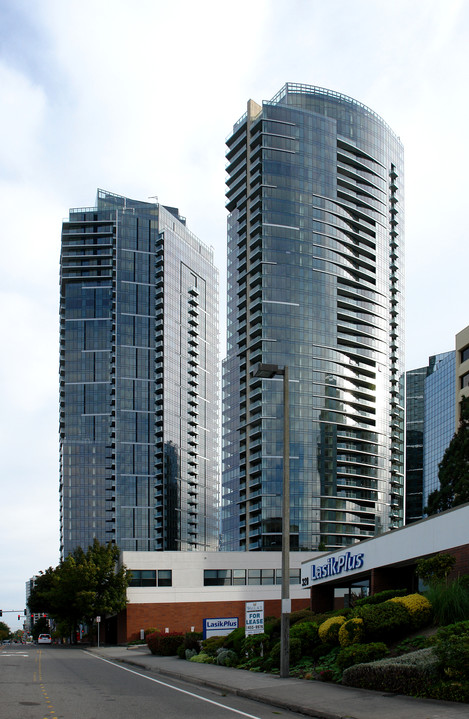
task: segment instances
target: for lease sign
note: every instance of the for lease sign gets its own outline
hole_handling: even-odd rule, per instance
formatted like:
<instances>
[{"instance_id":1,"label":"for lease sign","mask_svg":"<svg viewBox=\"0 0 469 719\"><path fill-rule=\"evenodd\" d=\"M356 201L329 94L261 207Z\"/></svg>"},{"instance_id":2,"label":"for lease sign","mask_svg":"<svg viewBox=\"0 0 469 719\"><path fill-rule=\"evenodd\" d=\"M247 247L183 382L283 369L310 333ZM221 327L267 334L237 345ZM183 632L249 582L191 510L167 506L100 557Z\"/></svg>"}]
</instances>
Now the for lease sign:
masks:
<instances>
[{"instance_id":1,"label":"for lease sign","mask_svg":"<svg viewBox=\"0 0 469 719\"><path fill-rule=\"evenodd\" d=\"M254 602L246 602L245 609L245 635L259 634L264 632L264 601L256 601Z\"/></svg>"}]
</instances>

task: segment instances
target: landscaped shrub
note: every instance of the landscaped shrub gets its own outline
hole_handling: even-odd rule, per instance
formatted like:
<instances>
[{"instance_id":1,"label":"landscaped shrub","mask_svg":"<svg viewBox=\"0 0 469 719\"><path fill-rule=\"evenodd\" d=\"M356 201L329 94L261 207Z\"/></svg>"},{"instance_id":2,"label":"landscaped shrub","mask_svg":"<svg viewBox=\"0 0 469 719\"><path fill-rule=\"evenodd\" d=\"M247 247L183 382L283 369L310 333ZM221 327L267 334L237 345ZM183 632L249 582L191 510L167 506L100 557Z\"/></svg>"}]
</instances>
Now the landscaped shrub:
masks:
<instances>
[{"instance_id":1,"label":"landscaped shrub","mask_svg":"<svg viewBox=\"0 0 469 719\"><path fill-rule=\"evenodd\" d=\"M360 663L365 663L374 661L385 657L389 652L389 651L385 643L379 642L364 644L353 644L340 650L336 660L338 667L343 670L350 666Z\"/></svg>"},{"instance_id":2,"label":"landscaped shrub","mask_svg":"<svg viewBox=\"0 0 469 719\"><path fill-rule=\"evenodd\" d=\"M223 648L218 651L216 661L218 665L230 667L236 666L239 662L239 659L237 655L233 650Z\"/></svg>"},{"instance_id":3,"label":"landscaped shrub","mask_svg":"<svg viewBox=\"0 0 469 719\"><path fill-rule=\"evenodd\" d=\"M177 653L179 657L183 659L187 659L187 652L190 651L190 657L199 652L203 635L201 632L187 632L184 636L183 642L179 648Z\"/></svg>"},{"instance_id":4,"label":"landscaped shrub","mask_svg":"<svg viewBox=\"0 0 469 719\"><path fill-rule=\"evenodd\" d=\"M220 638L222 641L220 646L222 646L225 648L232 649L240 656L242 643L244 640L245 635L245 631L244 627L239 627L234 629L230 634Z\"/></svg>"},{"instance_id":5,"label":"landscaped shrub","mask_svg":"<svg viewBox=\"0 0 469 719\"><path fill-rule=\"evenodd\" d=\"M469 587L466 575L447 584L441 583L435 583L431 585L429 589L425 591L425 595L432 605L434 622L441 626L463 620L469 617Z\"/></svg>"},{"instance_id":6,"label":"landscaped shrub","mask_svg":"<svg viewBox=\"0 0 469 719\"><path fill-rule=\"evenodd\" d=\"M215 658L218 650L225 646L224 643L227 637L222 635L220 636L215 636L209 637L201 642L202 647L202 651L206 654Z\"/></svg>"},{"instance_id":7,"label":"landscaped shrub","mask_svg":"<svg viewBox=\"0 0 469 719\"><path fill-rule=\"evenodd\" d=\"M354 617L349 619L342 624L339 629L338 636L339 642L341 647L346 647L352 644L357 644L361 642L364 634L364 626L363 619L359 617Z\"/></svg>"},{"instance_id":8,"label":"landscaped shrub","mask_svg":"<svg viewBox=\"0 0 469 719\"><path fill-rule=\"evenodd\" d=\"M319 636L320 640L324 643L331 643L338 644L338 636L339 630L342 624L346 621L344 616L332 616L321 624L318 629Z\"/></svg>"},{"instance_id":9,"label":"landscaped shrub","mask_svg":"<svg viewBox=\"0 0 469 719\"><path fill-rule=\"evenodd\" d=\"M216 661L213 657L202 651L198 654L193 656L189 659L189 661L199 663L203 663L212 664Z\"/></svg>"},{"instance_id":10,"label":"landscaped shrub","mask_svg":"<svg viewBox=\"0 0 469 719\"><path fill-rule=\"evenodd\" d=\"M386 590L367 597L363 597L356 600L354 606L358 607L371 604L379 604L388 600L395 597L402 596L406 595L409 592L405 589L397 589L395 590Z\"/></svg>"},{"instance_id":11,"label":"landscaped shrub","mask_svg":"<svg viewBox=\"0 0 469 719\"><path fill-rule=\"evenodd\" d=\"M429 624L432 617L432 606L428 599L420 594L417 593L401 597L394 597L388 601L402 604L408 611L410 616L411 624L414 629L420 628Z\"/></svg>"},{"instance_id":12,"label":"landscaped shrub","mask_svg":"<svg viewBox=\"0 0 469 719\"><path fill-rule=\"evenodd\" d=\"M438 681L438 661L431 648L428 648L399 657L380 660L365 664L358 664L345 669L341 680L344 685L389 692L411 695L421 695L422 689Z\"/></svg>"},{"instance_id":13,"label":"landscaped shrub","mask_svg":"<svg viewBox=\"0 0 469 719\"><path fill-rule=\"evenodd\" d=\"M416 693L417 696L447 701L469 703L469 681L441 681L430 686L426 687L423 694Z\"/></svg>"},{"instance_id":14,"label":"landscaped shrub","mask_svg":"<svg viewBox=\"0 0 469 719\"><path fill-rule=\"evenodd\" d=\"M299 638L294 638L289 641L290 649L290 666L293 666L298 663L301 659L301 642ZM272 667L280 667L280 661L281 643L279 640L272 648L269 655L270 663Z\"/></svg>"},{"instance_id":15,"label":"landscaped shrub","mask_svg":"<svg viewBox=\"0 0 469 719\"><path fill-rule=\"evenodd\" d=\"M241 645L241 649L240 656L244 657L248 660L258 658L268 654L270 650L269 637L263 633L261 634L247 635Z\"/></svg>"},{"instance_id":16,"label":"landscaped shrub","mask_svg":"<svg viewBox=\"0 0 469 719\"><path fill-rule=\"evenodd\" d=\"M301 644L301 651L303 656L310 656L310 653L315 646L317 646L320 641L318 631L318 625L313 622L306 621L302 621L290 627L290 640L296 638L300 640Z\"/></svg>"},{"instance_id":17,"label":"landscaped shrub","mask_svg":"<svg viewBox=\"0 0 469 719\"><path fill-rule=\"evenodd\" d=\"M182 645L184 640L184 635L177 632L164 633L156 632L148 635L146 639L148 646L152 654L163 656L175 656L178 652L178 647Z\"/></svg>"},{"instance_id":18,"label":"landscaped shrub","mask_svg":"<svg viewBox=\"0 0 469 719\"><path fill-rule=\"evenodd\" d=\"M290 626L292 626L299 622L308 622L315 621L314 613L308 609L302 609L291 613L290 616Z\"/></svg>"},{"instance_id":19,"label":"landscaped shrub","mask_svg":"<svg viewBox=\"0 0 469 719\"><path fill-rule=\"evenodd\" d=\"M385 641L390 638L395 639L401 637L411 625L411 620L410 615L406 607L395 602L387 601L380 604L374 605L366 605L359 607L354 610L354 615L363 619L366 639L370 641Z\"/></svg>"},{"instance_id":20,"label":"landscaped shrub","mask_svg":"<svg viewBox=\"0 0 469 719\"><path fill-rule=\"evenodd\" d=\"M460 679L469 680L469 621L464 621L447 626L440 629L435 637L433 647L435 654L438 658L440 665L446 676L452 679Z\"/></svg>"},{"instance_id":21,"label":"landscaped shrub","mask_svg":"<svg viewBox=\"0 0 469 719\"><path fill-rule=\"evenodd\" d=\"M144 636L146 640L147 635L152 634L158 631L157 628L153 627L150 627L144 630Z\"/></svg>"}]
</instances>

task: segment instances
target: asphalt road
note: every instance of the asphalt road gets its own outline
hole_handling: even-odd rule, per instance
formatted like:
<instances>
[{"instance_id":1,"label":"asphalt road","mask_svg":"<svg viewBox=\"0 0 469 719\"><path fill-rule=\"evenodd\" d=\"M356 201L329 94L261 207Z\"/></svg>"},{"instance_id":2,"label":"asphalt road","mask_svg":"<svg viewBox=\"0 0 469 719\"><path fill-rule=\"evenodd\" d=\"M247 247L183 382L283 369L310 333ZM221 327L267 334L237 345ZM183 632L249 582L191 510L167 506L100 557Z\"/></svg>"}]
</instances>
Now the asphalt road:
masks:
<instances>
[{"instance_id":1,"label":"asphalt road","mask_svg":"<svg viewBox=\"0 0 469 719\"><path fill-rule=\"evenodd\" d=\"M240 719L244 717L255 719L272 719L277 716L283 719L299 719L300 715L235 696L226 696L206 688L199 688L173 680L163 680L143 670L133 669L101 658L80 649L50 646L11 645L0 648L0 718L8 719L127 719L135 717L142 719Z\"/></svg>"}]
</instances>

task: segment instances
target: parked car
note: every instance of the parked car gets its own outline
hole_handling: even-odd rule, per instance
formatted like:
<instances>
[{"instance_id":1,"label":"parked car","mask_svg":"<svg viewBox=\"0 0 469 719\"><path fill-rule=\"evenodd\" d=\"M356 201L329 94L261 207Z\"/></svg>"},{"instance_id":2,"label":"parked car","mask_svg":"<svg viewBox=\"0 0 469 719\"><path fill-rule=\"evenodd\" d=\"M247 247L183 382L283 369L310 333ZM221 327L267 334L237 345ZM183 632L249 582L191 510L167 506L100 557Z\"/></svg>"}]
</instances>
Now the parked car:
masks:
<instances>
[{"instance_id":1,"label":"parked car","mask_svg":"<svg viewBox=\"0 0 469 719\"><path fill-rule=\"evenodd\" d=\"M40 634L37 641L38 644L51 644L52 642L51 635L49 634Z\"/></svg>"}]
</instances>

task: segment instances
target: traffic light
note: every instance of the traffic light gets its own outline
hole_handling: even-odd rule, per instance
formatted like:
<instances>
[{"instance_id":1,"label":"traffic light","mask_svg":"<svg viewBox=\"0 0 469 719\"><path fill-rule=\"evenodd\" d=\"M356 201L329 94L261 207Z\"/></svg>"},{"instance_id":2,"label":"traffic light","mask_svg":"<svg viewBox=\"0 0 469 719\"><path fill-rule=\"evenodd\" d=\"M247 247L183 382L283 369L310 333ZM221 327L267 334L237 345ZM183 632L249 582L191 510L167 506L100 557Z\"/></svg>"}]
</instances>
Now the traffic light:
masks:
<instances>
[{"instance_id":1,"label":"traffic light","mask_svg":"<svg viewBox=\"0 0 469 719\"><path fill-rule=\"evenodd\" d=\"M0 618L3 614L3 612L1 609L0 612Z\"/></svg>"},{"instance_id":2,"label":"traffic light","mask_svg":"<svg viewBox=\"0 0 469 719\"><path fill-rule=\"evenodd\" d=\"M21 616L19 613L18 616L18 622L21 618Z\"/></svg>"}]
</instances>

